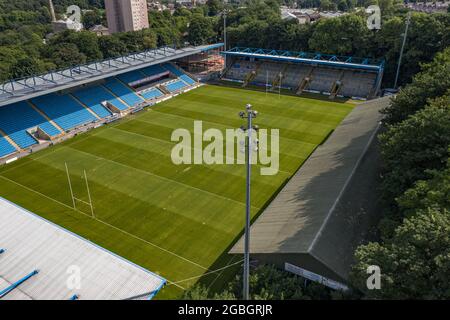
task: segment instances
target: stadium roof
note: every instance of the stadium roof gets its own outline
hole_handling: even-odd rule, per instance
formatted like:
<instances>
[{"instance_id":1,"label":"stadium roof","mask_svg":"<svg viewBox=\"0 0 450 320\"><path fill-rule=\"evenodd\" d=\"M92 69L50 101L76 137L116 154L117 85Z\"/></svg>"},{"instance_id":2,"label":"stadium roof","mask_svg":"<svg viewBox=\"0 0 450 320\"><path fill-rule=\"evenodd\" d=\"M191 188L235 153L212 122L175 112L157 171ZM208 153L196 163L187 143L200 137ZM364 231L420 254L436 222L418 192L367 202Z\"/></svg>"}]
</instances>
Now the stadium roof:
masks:
<instances>
[{"instance_id":1,"label":"stadium roof","mask_svg":"<svg viewBox=\"0 0 450 320\"><path fill-rule=\"evenodd\" d=\"M322 270L329 270L327 276L332 276L336 280L346 279L355 246L361 241L366 225L362 221L375 212L370 206L377 202L372 182L377 179L377 152L373 150L374 140L381 120L380 109L389 104L389 98L382 98L363 103L354 108L351 112L335 130L323 145L319 146L254 223L251 227L250 253L258 255L303 255L303 260L310 259L317 261L313 265ZM243 253L243 239L240 239L229 253L239 254Z\"/></svg>"},{"instance_id":2,"label":"stadium roof","mask_svg":"<svg viewBox=\"0 0 450 320\"><path fill-rule=\"evenodd\" d=\"M288 62L323 65L333 67L345 68L381 72L384 67L384 61L366 58L360 58L348 56L342 56L314 53L290 51L255 48L236 47L221 53L230 56L235 56L250 57L269 60Z\"/></svg>"},{"instance_id":3,"label":"stadium roof","mask_svg":"<svg viewBox=\"0 0 450 320\"><path fill-rule=\"evenodd\" d=\"M216 44L176 49L169 47L163 47L116 58L99 61L76 66L67 69L52 71L48 73L21 79L11 80L4 83L0 84L0 106L6 105L44 95L53 92L67 89L121 74L153 65L162 63L217 48L223 46L222 42Z\"/></svg>"},{"instance_id":4,"label":"stadium roof","mask_svg":"<svg viewBox=\"0 0 450 320\"><path fill-rule=\"evenodd\" d=\"M67 300L71 299L96 300L143 299L151 299L167 281L163 278L132 263L34 214L11 203L0 197L0 300ZM80 272L79 289L76 281L76 271ZM75 275L74 279L69 277Z\"/></svg>"}]
</instances>

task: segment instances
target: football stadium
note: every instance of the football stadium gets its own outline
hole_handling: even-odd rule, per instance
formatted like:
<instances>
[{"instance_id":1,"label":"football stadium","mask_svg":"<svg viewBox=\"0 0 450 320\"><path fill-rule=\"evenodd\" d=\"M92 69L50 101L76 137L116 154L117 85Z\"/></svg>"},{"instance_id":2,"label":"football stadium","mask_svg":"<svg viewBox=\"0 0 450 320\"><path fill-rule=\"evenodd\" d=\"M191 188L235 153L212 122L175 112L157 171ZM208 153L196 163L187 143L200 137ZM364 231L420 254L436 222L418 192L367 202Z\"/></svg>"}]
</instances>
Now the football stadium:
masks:
<instances>
[{"instance_id":1,"label":"football stadium","mask_svg":"<svg viewBox=\"0 0 450 320\"><path fill-rule=\"evenodd\" d=\"M2 220L2 231L22 237L22 241L0 243L1 250L0 263L19 266L3 276L6 288L3 298L89 299L142 297L147 298L176 299L197 282L205 283L212 291L224 288L242 264L241 238L245 220L245 170L243 165L173 164L170 155L175 143L171 139L172 132L179 127L194 131L194 121L202 121L204 128L237 129L243 124L238 114L249 103L260 113L256 121L260 128L280 130L279 173L271 176L259 175L259 164L253 165L251 212L257 237L251 253L261 261L267 260L280 265L289 261L337 281L345 281L349 261L336 263L336 256L352 246L343 239L336 253L330 245L335 239L320 240L315 252L295 246L295 250L276 245L277 241L311 243L308 239L276 239L267 234L267 228L285 236L304 231L310 239L329 235L329 218L353 174L357 171L377 129L379 104L366 101L377 97L383 73L383 62L359 58L251 48L234 48L224 52L222 43L204 46L179 48L165 47L3 83L0 88L0 194L5 207L13 205L21 216L11 215ZM59 274L49 262L36 271L23 249L36 243L35 255L56 259L55 252L33 230L32 224L49 225L38 230L51 234L55 226L66 238L77 237L67 242L83 255L81 242L96 256L92 244L113 259L121 258L122 263L140 267L132 277L149 277L147 289L143 286L122 294L98 295L87 285L77 291L59 289L55 295L44 295L47 289L62 277L60 273L73 262L62 259ZM320 165L326 156L315 155L319 152L331 153L341 154L340 170L320 184L315 195L330 195L319 204L313 201L300 218L292 208L272 211L278 200L297 180L303 164L311 177L320 176L320 170L308 167L310 162ZM28 229L18 227L16 219L31 220ZM346 226L345 233L352 236L355 228ZM279 224L291 226L288 231ZM339 223L333 223L333 228L339 228Z\"/></svg>"}]
</instances>

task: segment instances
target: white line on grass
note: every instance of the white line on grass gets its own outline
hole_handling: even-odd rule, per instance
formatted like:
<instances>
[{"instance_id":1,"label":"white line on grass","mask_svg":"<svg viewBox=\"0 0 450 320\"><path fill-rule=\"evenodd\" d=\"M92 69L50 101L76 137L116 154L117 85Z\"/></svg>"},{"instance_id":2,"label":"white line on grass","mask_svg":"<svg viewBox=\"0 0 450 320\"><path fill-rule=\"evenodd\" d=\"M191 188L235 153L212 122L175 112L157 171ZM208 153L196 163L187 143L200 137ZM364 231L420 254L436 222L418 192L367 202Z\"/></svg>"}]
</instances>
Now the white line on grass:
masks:
<instances>
[{"instance_id":1,"label":"white line on grass","mask_svg":"<svg viewBox=\"0 0 450 320\"><path fill-rule=\"evenodd\" d=\"M170 113L162 112L154 109L151 111L166 115L185 119L196 120L193 118L179 115ZM285 137L280 137L281 139L288 140L298 143L305 144L313 145L314 146L318 144L316 143L315 143L299 140L294 139ZM204 122L206 122L217 125L226 126L226 125L216 122L208 120L204 120L198 119ZM136 119L134 120L147 123L152 123L141 119ZM306 132L295 131L301 134L305 134ZM334 128L336 127L334 126L328 126L329 129ZM287 129L286 130L294 131L295 130Z\"/></svg>"},{"instance_id":2,"label":"white line on grass","mask_svg":"<svg viewBox=\"0 0 450 320\"><path fill-rule=\"evenodd\" d=\"M184 187L196 190L210 195L216 197L229 201L234 202L242 206L245 206L245 203L240 201L223 196L214 193L195 187L191 186L169 178L165 177L140 169L121 163L114 160L109 159L98 156L90 153L73 148L70 148L70 146L64 147L93 157L98 159L102 159L109 162L125 167L132 170L135 170L144 174L151 176L176 184L180 185ZM261 207L251 206L253 208L259 210Z\"/></svg>"},{"instance_id":3,"label":"white line on grass","mask_svg":"<svg viewBox=\"0 0 450 320\"><path fill-rule=\"evenodd\" d=\"M122 129L118 128L110 128L113 130L124 132L130 134L135 135L162 142L166 144L174 145L177 143L156 138L141 134ZM286 171L278 170L279 172L287 174L288 174L289 176L293 174ZM225 159L235 160L237 159L229 157L225 155L224 156ZM202 149L189 147L190 150L200 150ZM257 164L253 166L260 167L260 168L264 166ZM301 157L295 156L296 157L300 159L302 159ZM143 122L147 123L149 122L144 121ZM222 140L222 141L226 142L223 140ZM282 153L285 154L287 153Z\"/></svg>"},{"instance_id":4,"label":"white line on grass","mask_svg":"<svg viewBox=\"0 0 450 320\"><path fill-rule=\"evenodd\" d=\"M128 232L110 224L99 219L91 216L60 201L39 192L29 187L23 185L15 181L0 175L0 177L8 181L24 188L39 195L55 202L67 208L80 213L86 216L107 226L117 230L125 234L143 242L159 249L174 256L192 264L204 270L209 270L209 269L201 265L179 255L175 253L161 247L153 243L148 241Z\"/></svg>"},{"instance_id":5,"label":"white line on grass","mask_svg":"<svg viewBox=\"0 0 450 320\"><path fill-rule=\"evenodd\" d=\"M243 262L244 261L243 259L241 260L236 262L232 264L228 264L225 266L215 270L210 271L200 275L191 277L178 281L171 283L174 285L196 279L209 275L219 272L221 272L220 274L226 269L230 268L234 266Z\"/></svg>"}]
</instances>

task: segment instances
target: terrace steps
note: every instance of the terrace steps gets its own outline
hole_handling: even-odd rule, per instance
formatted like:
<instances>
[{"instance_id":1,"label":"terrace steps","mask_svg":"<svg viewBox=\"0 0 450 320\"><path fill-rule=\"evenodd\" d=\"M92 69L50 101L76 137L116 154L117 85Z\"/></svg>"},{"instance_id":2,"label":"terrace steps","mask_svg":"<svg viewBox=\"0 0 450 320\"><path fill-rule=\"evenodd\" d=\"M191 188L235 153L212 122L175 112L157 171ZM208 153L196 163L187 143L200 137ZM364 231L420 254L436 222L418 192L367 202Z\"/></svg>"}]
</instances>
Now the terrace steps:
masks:
<instances>
[{"instance_id":1,"label":"terrace steps","mask_svg":"<svg viewBox=\"0 0 450 320\"><path fill-rule=\"evenodd\" d=\"M31 101L27 101L30 106L43 117L51 124L59 130L63 135L65 132L66 131L62 128L54 121L50 118L42 111L32 102Z\"/></svg>"},{"instance_id":2,"label":"terrace steps","mask_svg":"<svg viewBox=\"0 0 450 320\"><path fill-rule=\"evenodd\" d=\"M311 80L312 75L314 70L314 67L311 67L309 71L307 76L302 79L298 87L296 94L299 95L304 91Z\"/></svg>"},{"instance_id":3,"label":"terrace steps","mask_svg":"<svg viewBox=\"0 0 450 320\"><path fill-rule=\"evenodd\" d=\"M262 62L257 62L256 65L255 69L249 72L246 76L246 78L242 86L242 87L246 87L249 83L253 81L253 79L255 79L262 64Z\"/></svg>"},{"instance_id":4,"label":"terrace steps","mask_svg":"<svg viewBox=\"0 0 450 320\"><path fill-rule=\"evenodd\" d=\"M342 70L339 77L334 83L330 92L331 92L329 99L334 99L341 89L343 84L342 85L342 80L344 75L344 71Z\"/></svg>"},{"instance_id":5,"label":"terrace steps","mask_svg":"<svg viewBox=\"0 0 450 320\"><path fill-rule=\"evenodd\" d=\"M274 91L276 87L280 85L285 76L286 70L288 66L288 64L285 64L283 68L275 75L273 81L272 80L272 85L270 89L270 91Z\"/></svg>"}]
</instances>

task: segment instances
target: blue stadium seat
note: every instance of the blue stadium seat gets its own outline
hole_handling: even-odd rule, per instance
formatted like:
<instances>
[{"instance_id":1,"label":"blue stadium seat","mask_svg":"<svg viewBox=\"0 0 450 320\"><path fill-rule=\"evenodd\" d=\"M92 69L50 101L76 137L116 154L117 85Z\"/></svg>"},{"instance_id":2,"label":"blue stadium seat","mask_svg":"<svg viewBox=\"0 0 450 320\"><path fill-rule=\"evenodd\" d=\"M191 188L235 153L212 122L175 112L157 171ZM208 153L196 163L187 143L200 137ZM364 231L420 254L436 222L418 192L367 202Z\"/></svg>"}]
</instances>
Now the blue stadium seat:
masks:
<instances>
[{"instance_id":1,"label":"blue stadium seat","mask_svg":"<svg viewBox=\"0 0 450 320\"><path fill-rule=\"evenodd\" d=\"M184 75L179 76L179 78L188 84L191 85L195 84L196 82L191 78L187 75L184 74Z\"/></svg>"},{"instance_id":2,"label":"blue stadium seat","mask_svg":"<svg viewBox=\"0 0 450 320\"><path fill-rule=\"evenodd\" d=\"M160 90L156 89L158 88L154 88L146 92L141 94L144 98L148 100L157 98L164 95L163 94Z\"/></svg>"},{"instance_id":3,"label":"blue stadium seat","mask_svg":"<svg viewBox=\"0 0 450 320\"><path fill-rule=\"evenodd\" d=\"M164 66L163 67L168 70L172 73L178 77L184 74L184 73L179 70L179 69L175 67L171 64L170 63L166 63L162 65Z\"/></svg>"},{"instance_id":4,"label":"blue stadium seat","mask_svg":"<svg viewBox=\"0 0 450 320\"><path fill-rule=\"evenodd\" d=\"M136 71L133 71L116 76L122 81L126 83L129 83L140 80L146 77L145 76L145 75L138 70L134 70Z\"/></svg>"},{"instance_id":5,"label":"blue stadium seat","mask_svg":"<svg viewBox=\"0 0 450 320\"><path fill-rule=\"evenodd\" d=\"M8 155L13 153L16 151L17 151L4 137L0 136L0 158L1 158Z\"/></svg>"},{"instance_id":6,"label":"blue stadium seat","mask_svg":"<svg viewBox=\"0 0 450 320\"><path fill-rule=\"evenodd\" d=\"M141 98L134 92L128 87L116 79L114 78L109 78L104 85L107 88L120 98L126 103L130 106L134 106L137 104L144 102L145 101Z\"/></svg>"},{"instance_id":7,"label":"blue stadium seat","mask_svg":"<svg viewBox=\"0 0 450 320\"><path fill-rule=\"evenodd\" d=\"M155 65L148 67L141 70L139 70L147 76L152 76L166 72L168 70L166 70L162 67L159 65Z\"/></svg>"},{"instance_id":8,"label":"blue stadium seat","mask_svg":"<svg viewBox=\"0 0 450 320\"><path fill-rule=\"evenodd\" d=\"M31 100L32 102L48 116L65 130L69 130L86 123L93 122L97 120L93 115L72 97L66 95L49 94Z\"/></svg>"},{"instance_id":9,"label":"blue stadium seat","mask_svg":"<svg viewBox=\"0 0 450 320\"><path fill-rule=\"evenodd\" d=\"M2 107L0 107L0 128L18 145L22 148L26 148L35 144L38 142L25 130L38 126L50 136L55 136L62 133L50 123L40 114L36 111L26 102L22 101L23 102L16 103Z\"/></svg>"},{"instance_id":10,"label":"blue stadium seat","mask_svg":"<svg viewBox=\"0 0 450 320\"><path fill-rule=\"evenodd\" d=\"M104 118L110 116L111 112L100 103L107 101L109 102L121 110L128 109L125 105L104 88L100 86L93 86L95 87L84 88L76 91L72 94L78 99L96 113L99 117Z\"/></svg>"},{"instance_id":11,"label":"blue stadium seat","mask_svg":"<svg viewBox=\"0 0 450 320\"><path fill-rule=\"evenodd\" d=\"M171 83L164 86L171 92L175 92L188 86L183 82L181 80L177 80L177 81Z\"/></svg>"}]
</instances>

